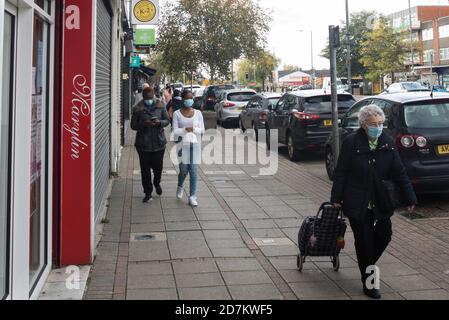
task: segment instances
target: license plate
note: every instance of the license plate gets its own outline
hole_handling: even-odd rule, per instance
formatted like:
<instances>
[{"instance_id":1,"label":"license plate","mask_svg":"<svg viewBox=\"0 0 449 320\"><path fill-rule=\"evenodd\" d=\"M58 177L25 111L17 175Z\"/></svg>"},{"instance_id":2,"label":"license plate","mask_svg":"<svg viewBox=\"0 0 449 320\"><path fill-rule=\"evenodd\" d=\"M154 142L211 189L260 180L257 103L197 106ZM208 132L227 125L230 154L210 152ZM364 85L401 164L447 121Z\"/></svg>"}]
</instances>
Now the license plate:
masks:
<instances>
[{"instance_id":1,"label":"license plate","mask_svg":"<svg viewBox=\"0 0 449 320\"><path fill-rule=\"evenodd\" d=\"M449 144L447 145L439 145L438 148L438 154L443 155L448 155L449 153Z\"/></svg>"},{"instance_id":2,"label":"license plate","mask_svg":"<svg viewBox=\"0 0 449 320\"><path fill-rule=\"evenodd\" d=\"M331 120L324 120L324 126L328 127L333 125L333 121Z\"/></svg>"}]
</instances>

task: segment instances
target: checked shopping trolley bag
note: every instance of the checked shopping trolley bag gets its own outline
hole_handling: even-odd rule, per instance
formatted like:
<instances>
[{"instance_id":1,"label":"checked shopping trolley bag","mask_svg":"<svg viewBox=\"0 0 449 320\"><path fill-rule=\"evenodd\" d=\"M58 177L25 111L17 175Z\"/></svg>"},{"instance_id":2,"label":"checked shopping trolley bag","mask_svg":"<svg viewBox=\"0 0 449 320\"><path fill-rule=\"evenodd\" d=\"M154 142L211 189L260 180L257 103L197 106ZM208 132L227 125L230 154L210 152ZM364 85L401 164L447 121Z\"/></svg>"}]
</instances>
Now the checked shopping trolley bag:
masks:
<instances>
[{"instance_id":1,"label":"checked shopping trolley bag","mask_svg":"<svg viewBox=\"0 0 449 320\"><path fill-rule=\"evenodd\" d=\"M345 219L343 217L342 210L338 208L334 208L331 203L323 203L316 216L307 217L301 227L298 236L298 244L300 252L297 262L298 270L302 271L303 265L307 256L312 257L331 257L335 272L339 270L339 257L340 251L344 248L345 244L344 238L347 226Z\"/></svg>"}]
</instances>

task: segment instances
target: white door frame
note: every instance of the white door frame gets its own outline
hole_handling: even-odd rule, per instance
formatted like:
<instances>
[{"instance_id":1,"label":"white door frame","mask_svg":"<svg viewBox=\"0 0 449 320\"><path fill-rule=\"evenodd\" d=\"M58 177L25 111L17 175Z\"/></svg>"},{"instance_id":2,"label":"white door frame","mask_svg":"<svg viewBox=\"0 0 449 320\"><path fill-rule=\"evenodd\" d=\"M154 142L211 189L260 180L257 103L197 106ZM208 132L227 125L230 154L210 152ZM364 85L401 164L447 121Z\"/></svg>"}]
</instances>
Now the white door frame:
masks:
<instances>
[{"instance_id":1,"label":"white door frame","mask_svg":"<svg viewBox=\"0 0 449 320\"><path fill-rule=\"evenodd\" d=\"M18 4L16 53L16 84L20 83L20 93L16 89L15 100L15 111L13 117L13 137L12 184L13 196L11 208L12 216L12 243L11 298L15 300L25 300L37 298L52 267L52 176L53 164L52 160L53 148L53 108L54 40L54 0L52 0L52 11L51 16L39 7L31 0L21 0ZM49 50L49 72L47 81L48 85L48 129L47 133L48 139L48 155L45 174L48 181L47 199L48 203L47 210L48 223L47 227L47 257L46 266L35 288L30 294L31 286L29 279L29 231L30 223L29 219L30 203L23 199L30 199L30 159L31 147L29 142L31 135L31 115L30 108L32 101L32 83L30 75L32 68L33 34L33 21L35 13L49 25L50 35L48 40Z\"/></svg>"},{"instance_id":2,"label":"white door frame","mask_svg":"<svg viewBox=\"0 0 449 320\"><path fill-rule=\"evenodd\" d=\"M14 32L14 52L13 57L14 61L13 65L17 64L16 63L17 41L17 8L9 3L4 1L0 1L0 35L4 34L4 17L6 12L14 16L15 21ZM7 300L11 300L12 284L12 227L13 223L12 218L13 218L12 211L12 199L10 199L11 203L10 202L11 207L8 213L10 217L8 228L9 228L8 251L9 256L8 259L9 264L8 267L8 294L6 297ZM12 145L14 145L14 120L11 124L9 142ZM0 57L3 57L4 44L3 41L3 36L0 36ZM15 104L15 87L13 84L11 100L13 105ZM0 74L4 73L3 72L3 64L0 59ZM13 72L14 77L12 82L15 84L16 72ZM10 178L12 184L13 178L12 174ZM1 86L2 84L0 82L0 93L2 89ZM10 160L13 165L13 156ZM12 113L11 117L15 116ZM12 196L12 189L11 194Z\"/></svg>"}]
</instances>

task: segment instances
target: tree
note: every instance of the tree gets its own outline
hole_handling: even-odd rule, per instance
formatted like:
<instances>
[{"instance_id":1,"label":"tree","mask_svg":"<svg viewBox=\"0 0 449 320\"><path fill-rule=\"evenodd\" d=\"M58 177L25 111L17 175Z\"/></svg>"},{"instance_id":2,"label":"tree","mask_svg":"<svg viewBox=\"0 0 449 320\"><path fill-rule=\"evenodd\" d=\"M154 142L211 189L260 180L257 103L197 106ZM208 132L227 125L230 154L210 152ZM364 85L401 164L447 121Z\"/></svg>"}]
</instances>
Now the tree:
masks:
<instances>
[{"instance_id":1,"label":"tree","mask_svg":"<svg viewBox=\"0 0 449 320\"><path fill-rule=\"evenodd\" d=\"M270 15L252 0L181 0L176 3L167 3L163 10L164 14L159 25L160 32L157 50L162 51L164 60L171 71L188 70L194 67L201 67L207 69L212 81L219 77L226 77L230 75L232 61L244 56L251 57L257 56L263 49L266 43L266 35L269 29Z\"/></svg>"},{"instance_id":2,"label":"tree","mask_svg":"<svg viewBox=\"0 0 449 320\"><path fill-rule=\"evenodd\" d=\"M291 72L295 71L299 71L301 69L297 66L286 64L284 64L283 67L283 71L291 71Z\"/></svg>"},{"instance_id":3,"label":"tree","mask_svg":"<svg viewBox=\"0 0 449 320\"><path fill-rule=\"evenodd\" d=\"M200 47L199 39L194 35L199 33L199 27L193 17L195 12L198 8L196 1L188 1L184 0L178 5L172 2L167 2L163 12L159 26L159 35L156 50L160 55L164 66L173 79L185 73L192 73L198 69L200 65L199 47Z\"/></svg>"},{"instance_id":4,"label":"tree","mask_svg":"<svg viewBox=\"0 0 449 320\"><path fill-rule=\"evenodd\" d=\"M265 87L265 81L272 73L278 66L280 61L274 55L267 51L263 51L257 56L252 59L247 58L242 60L239 64L238 71L238 75L239 79L245 79L246 74L250 74L249 78L257 82L261 83L263 88ZM254 73L256 78L254 80ZM250 81L246 81L247 83Z\"/></svg>"},{"instance_id":5,"label":"tree","mask_svg":"<svg viewBox=\"0 0 449 320\"><path fill-rule=\"evenodd\" d=\"M361 62L361 45L368 37L371 32L371 23L378 14L373 11L363 11L351 14L349 27L350 33L349 41L351 48L351 68L353 76L364 76L366 72L366 68ZM346 23L342 21L340 25L340 34L341 44L337 51L337 72L339 77L347 76L347 48ZM322 51L321 56L330 60L329 46L329 42L326 47Z\"/></svg>"},{"instance_id":6,"label":"tree","mask_svg":"<svg viewBox=\"0 0 449 320\"><path fill-rule=\"evenodd\" d=\"M395 72L403 71L406 68L404 63L409 50L407 43L403 41L404 35L400 33L395 33L393 29L389 27L387 21L383 19L379 19L374 29L369 35L367 39L362 42L360 51L361 57L360 61L367 70L366 77L373 82L387 75L391 74L393 82Z\"/></svg>"}]
</instances>

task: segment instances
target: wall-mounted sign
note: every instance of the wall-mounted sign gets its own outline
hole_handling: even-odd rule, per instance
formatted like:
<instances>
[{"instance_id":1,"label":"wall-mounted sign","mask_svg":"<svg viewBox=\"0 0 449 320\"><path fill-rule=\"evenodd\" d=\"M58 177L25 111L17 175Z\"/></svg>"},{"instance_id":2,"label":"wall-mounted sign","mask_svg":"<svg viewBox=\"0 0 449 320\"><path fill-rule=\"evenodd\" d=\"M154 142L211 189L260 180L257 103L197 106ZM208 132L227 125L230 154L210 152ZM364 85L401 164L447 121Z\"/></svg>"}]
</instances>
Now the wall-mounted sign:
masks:
<instances>
[{"instance_id":1,"label":"wall-mounted sign","mask_svg":"<svg viewBox=\"0 0 449 320\"><path fill-rule=\"evenodd\" d=\"M134 41L135 45L140 46L156 45L156 34L155 29L136 29L134 32Z\"/></svg>"},{"instance_id":2,"label":"wall-mounted sign","mask_svg":"<svg viewBox=\"0 0 449 320\"><path fill-rule=\"evenodd\" d=\"M159 0L132 0L132 25L157 25L159 18Z\"/></svg>"},{"instance_id":3,"label":"wall-mounted sign","mask_svg":"<svg viewBox=\"0 0 449 320\"><path fill-rule=\"evenodd\" d=\"M131 59L130 67L135 68L136 68L140 67L141 63L141 60L139 56L132 56Z\"/></svg>"}]
</instances>

